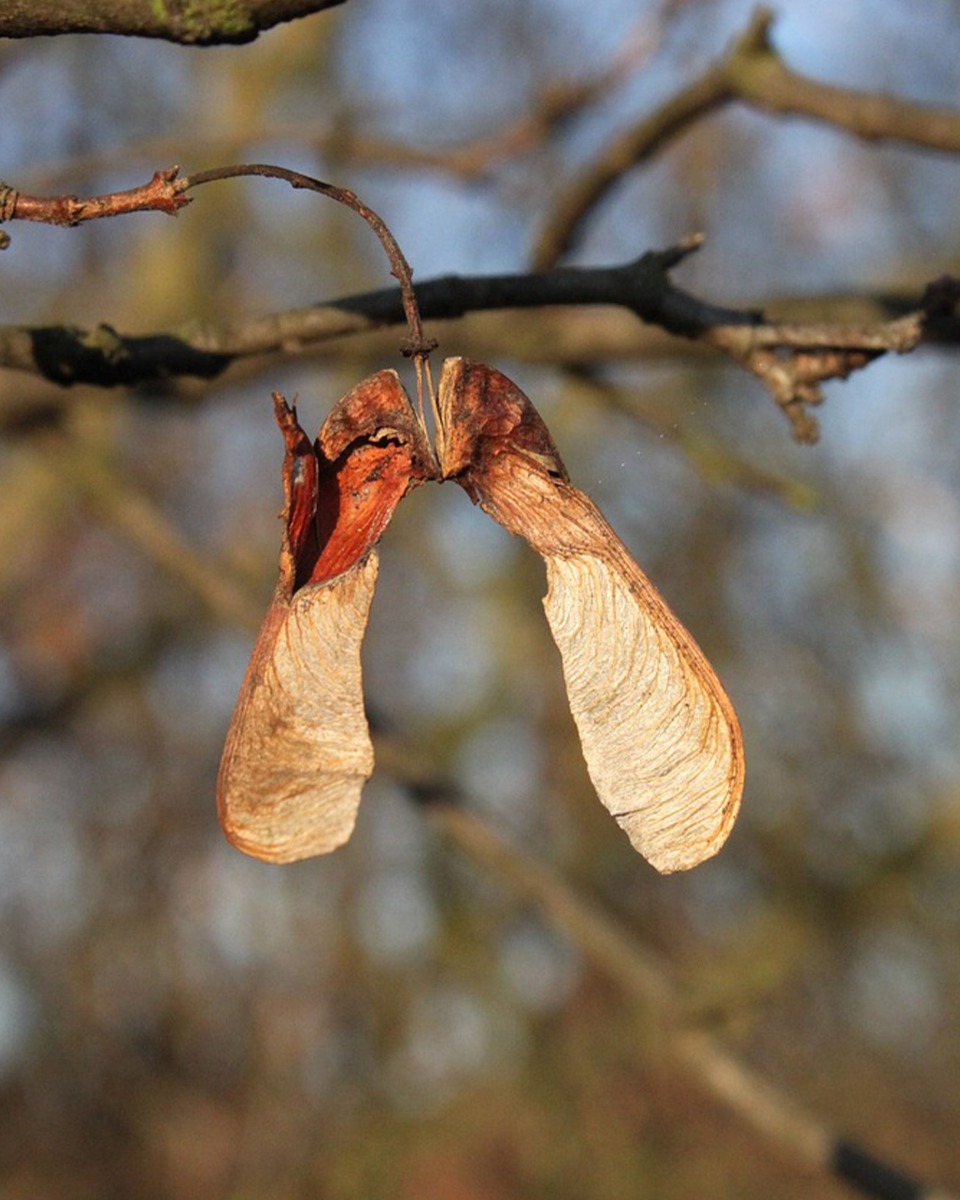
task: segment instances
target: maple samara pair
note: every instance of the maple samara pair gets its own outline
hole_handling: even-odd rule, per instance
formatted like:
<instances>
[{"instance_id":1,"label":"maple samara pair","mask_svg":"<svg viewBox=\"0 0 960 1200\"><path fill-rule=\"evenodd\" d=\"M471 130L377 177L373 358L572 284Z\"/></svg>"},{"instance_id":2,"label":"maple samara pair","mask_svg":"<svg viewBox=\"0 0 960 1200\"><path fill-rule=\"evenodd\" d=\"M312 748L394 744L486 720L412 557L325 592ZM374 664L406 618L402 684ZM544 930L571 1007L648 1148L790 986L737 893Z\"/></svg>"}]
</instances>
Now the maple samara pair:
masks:
<instances>
[{"instance_id":1,"label":"maple samara pair","mask_svg":"<svg viewBox=\"0 0 960 1200\"><path fill-rule=\"evenodd\" d=\"M373 751L363 705L360 653L378 570L376 546L402 497L429 479L454 479L496 522L528 541L544 558L549 583L543 606L562 659L566 688L589 773L599 796L643 856L661 872L689 868L718 851L736 818L745 775L742 739L734 709L709 663L589 498L572 485L548 430L529 399L507 377L485 365L453 357L444 363L435 404L436 457L423 424L394 370L383 370L360 383L335 405L312 444L282 396L274 395L276 418L285 439L283 535L279 582L260 631L227 737L218 779L219 817L230 842L250 855L273 862L293 861L332 850L350 838L363 785L373 770Z\"/></svg>"}]
</instances>

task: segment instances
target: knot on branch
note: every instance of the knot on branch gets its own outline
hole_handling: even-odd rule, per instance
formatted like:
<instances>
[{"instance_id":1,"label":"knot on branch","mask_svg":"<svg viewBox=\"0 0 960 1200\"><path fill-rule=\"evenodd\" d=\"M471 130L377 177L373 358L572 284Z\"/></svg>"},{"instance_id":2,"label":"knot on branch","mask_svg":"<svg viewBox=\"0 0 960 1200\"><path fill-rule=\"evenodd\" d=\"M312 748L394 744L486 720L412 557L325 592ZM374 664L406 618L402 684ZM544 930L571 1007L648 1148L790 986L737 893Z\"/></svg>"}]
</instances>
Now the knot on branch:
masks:
<instances>
[{"instance_id":1,"label":"knot on branch","mask_svg":"<svg viewBox=\"0 0 960 1200\"><path fill-rule=\"evenodd\" d=\"M14 217L19 196L18 190L12 186L0 181L0 223L6 222L10 220Z\"/></svg>"},{"instance_id":2,"label":"knot on branch","mask_svg":"<svg viewBox=\"0 0 960 1200\"><path fill-rule=\"evenodd\" d=\"M789 421L795 440L803 444L815 444L819 439L819 424L807 409L820 406L824 400L823 384L831 380L845 380L855 371L864 367L885 351L844 350L832 348L814 349L782 349L772 352L762 350L744 363L765 383Z\"/></svg>"},{"instance_id":3,"label":"knot on branch","mask_svg":"<svg viewBox=\"0 0 960 1200\"><path fill-rule=\"evenodd\" d=\"M870 330L836 326L806 326L762 324L754 327L732 326L714 328L705 335L705 340L723 350L763 382L791 424L793 436L800 443L815 444L819 437L819 424L808 410L824 403L823 385L830 380L843 380L887 352L903 353L915 346L921 337L921 324L915 314Z\"/></svg>"},{"instance_id":4,"label":"knot on branch","mask_svg":"<svg viewBox=\"0 0 960 1200\"><path fill-rule=\"evenodd\" d=\"M438 348L439 344L438 340L434 338L429 338L421 335L416 337L410 336L400 345L400 352L405 358L426 360L432 352Z\"/></svg>"}]
</instances>

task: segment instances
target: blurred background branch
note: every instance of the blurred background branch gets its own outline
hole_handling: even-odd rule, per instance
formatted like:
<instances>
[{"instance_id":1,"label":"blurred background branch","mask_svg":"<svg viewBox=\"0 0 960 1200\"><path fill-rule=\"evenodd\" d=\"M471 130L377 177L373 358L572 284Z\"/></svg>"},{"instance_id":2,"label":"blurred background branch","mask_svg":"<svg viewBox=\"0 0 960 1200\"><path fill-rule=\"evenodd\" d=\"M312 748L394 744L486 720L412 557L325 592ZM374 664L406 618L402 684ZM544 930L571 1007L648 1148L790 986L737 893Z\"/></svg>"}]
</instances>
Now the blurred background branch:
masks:
<instances>
[{"instance_id":1,"label":"blurred background branch","mask_svg":"<svg viewBox=\"0 0 960 1200\"><path fill-rule=\"evenodd\" d=\"M776 15L769 9L757 8L746 30L731 46L726 55L692 83L688 83L657 110L604 147L592 165L563 190L548 215L534 251L533 262L540 270L550 266L574 245L583 224L625 174L654 157L671 139L726 105L737 100L764 112L809 117L867 140L890 140L949 153L960 152L960 109L922 106L899 98L826 85L788 69L769 37Z\"/></svg>"},{"instance_id":2,"label":"blurred background branch","mask_svg":"<svg viewBox=\"0 0 960 1200\"><path fill-rule=\"evenodd\" d=\"M684 1013L685 1002L666 965L634 942L606 916L557 877L508 844L472 814L450 804L438 804L429 810L445 836L478 865L493 872L521 897L531 899L562 932L581 948L586 958L611 977L640 1008L641 1033L635 1046L640 1060L653 1060L655 1070L678 1070L694 1090L707 1093L805 1173L824 1176L835 1175L862 1194L888 1200L909 1196L919 1200L951 1200L951 1193L923 1185L840 1136L799 1102L738 1060L715 1035L691 1026Z\"/></svg>"}]
</instances>

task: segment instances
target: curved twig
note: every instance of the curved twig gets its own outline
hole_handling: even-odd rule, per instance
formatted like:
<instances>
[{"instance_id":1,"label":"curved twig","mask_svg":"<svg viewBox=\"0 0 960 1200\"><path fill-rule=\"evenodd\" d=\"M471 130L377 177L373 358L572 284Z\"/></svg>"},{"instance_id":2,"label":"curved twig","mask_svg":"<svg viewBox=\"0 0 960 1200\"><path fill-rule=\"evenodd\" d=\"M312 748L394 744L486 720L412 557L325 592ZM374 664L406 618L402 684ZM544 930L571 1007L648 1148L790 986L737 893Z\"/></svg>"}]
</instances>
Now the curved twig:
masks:
<instances>
[{"instance_id":1,"label":"curved twig","mask_svg":"<svg viewBox=\"0 0 960 1200\"><path fill-rule=\"evenodd\" d=\"M395 238L384 220L351 190L327 183L293 170L268 164L241 164L198 172L179 181L181 191L185 192L208 183L241 177L275 178L287 182L294 188L314 191L350 208L366 222L380 241L390 263L391 274L398 280L405 319L410 331L409 339L402 350L406 356L423 361L438 344L424 337L421 318L412 282L413 271Z\"/></svg>"},{"instance_id":2,"label":"curved twig","mask_svg":"<svg viewBox=\"0 0 960 1200\"><path fill-rule=\"evenodd\" d=\"M0 223L12 220L25 220L61 226L74 227L86 221L146 211L156 211L175 216L191 201L186 192L209 183L243 177L276 178L298 189L314 191L348 207L363 219L377 236L389 260L391 273L399 282L402 307L411 334L403 349L404 355L423 360L437 345L425 337L412 283L413 271L385 221L353 192L294 170L270 164L236 164L179 177L179 166L157 170L147 184L94 197L82 198L72 195L37 197L24 194L0 181ZM0 248L8 244L8 237Z\"/></svg>"}]
</instances>

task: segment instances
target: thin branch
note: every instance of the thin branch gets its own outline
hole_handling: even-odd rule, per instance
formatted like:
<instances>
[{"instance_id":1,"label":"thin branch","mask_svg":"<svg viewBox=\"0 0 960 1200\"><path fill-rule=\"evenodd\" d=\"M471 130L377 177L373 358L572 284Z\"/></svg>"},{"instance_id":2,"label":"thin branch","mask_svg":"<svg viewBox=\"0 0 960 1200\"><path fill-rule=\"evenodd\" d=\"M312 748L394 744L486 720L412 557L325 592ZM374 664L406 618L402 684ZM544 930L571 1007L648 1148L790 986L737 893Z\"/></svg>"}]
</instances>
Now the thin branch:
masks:
<instances>
[{"instance_id":1,"label":"thin branch","mask_svg":"<svg viewBox=\"0 0 960 1200\"><path fill-rule=\"evenodd\" d=\"M675 397L670 388L658 389L655 384L641 389L616 383L595 368L576 366L565 371L569 386L583 389L591 400L598 401L608 408L622 413L656 433L659 439L674 443L686 461L709 485L728 484L740 489L771 497L797 510L808 511L817 505L817 491L798 477L769 469L757 463L724 438L715 436L698 421L689 421L678 415Z\"/></svg>"},{"instance_id":2,"label":"thin branch","mask_svg":"<svg viewBox=\"0 0 960 1200\"><path fill-rule=\"evenodd\" d=\"M559 79L547 84L522 115L490 133L454 147L432 151L393 145L394 152L402 151L410 159L416 155L432 154L432 161L421 160L421 165L432 165L466 178L490 176L498 163L524 154L543 144L557 129L566 127L585 110L601 101L647 60L654 49L656 39L647 31L647 20L643 19L622 41L608 64L598 73L585 79ZM382 142L379 147L381 162L385 146ZM362 138L357 147L363 153L364 147ZM375 145L367 144L368 153Z\"/></svg>"},{"instance_id":3,"label":"thin branch","mask_svg":"<svg viewBox=\"0 0 960 1200\"><path fill-rule=\"evenodd\" d=\"M353 192L348 189L333 185L296 171L268 164L242 164L198 172L179 181L181 189L185 191L213 182L242 177L274 178L289 183L293 188L309 190L325 196L349 208L363 219L376 235L389 261L391 274L398 280L404 317L409 330L409 337L402 349L403 353L420 363L425 361L438 343L424 337L421 316L412 283L413 272L397 241L385 221Z\"/></svg>"},{"instance_id":4,"label":"thin branch","mask_svg":"<svg viewBox=\"0 0 960 1200\"><path fill-rule=\"evenodd\" d=\"M84 200L73 196L31 197L0 186L0 220L25 219L72 226L82 221L146 210L175 214L188 202L186 191L209 183L246 176L275 178L336 200L359 214L379 238L400 285L399 308L411 334L401 351L416 360L421 401L421 367L438 343L424 336L421 314L444 319L486 309L572 305L617 305L673 334L718 348L759 378L788 417L797 441L815 442L819 427L807 410L823 402L823 383L847 377L886 352L907 353L919 345L934 319L940 338L945 326L957 325L960 285L947 277L930 286L916 309L901 318L868 328L767 323L761 313L724 308L696 298L673 284L669 272L703 244L702 234L691 235L666 251L649 252L626 265L602 268L556 268L533 274L437 279L413 288L411 268L385 222L352 192L285 168L265 164L239 164L178 178L178 168L157 171L147 185ZM104 325L91 332L61 328L0 330L0 364L36 372L62 383L126 384L184 373L212 378L237 357L281 349L286 352L323 339L398 321L398 293L388 290L342 300L324 309L304 309L217 332L126 337Z\"/></svg>"},{"instance_id":5,"label":"thin branch","mask_svg":"<svg viewBox=\"0 0 960 1200\"><path fill-rule=\"evenodd\" d=\"M703 340L727 353L764 383L790 422L795 439L802 443L815 443L819 436L819 426L808 410L824 403L823 384L831 380L843 380L889 351L901 355L915 349L923 338L926 314L921 308L905 317L870 328L780 325L761 326L751 331L729 325L704 331Z\"/></svg>"},{"instance_id":6,"label":"thin branch","mask_svg":"<svg viewBox=\"0 0 960 1200\"><path fill-rule=\"evenodd\" d=\"M546 143L555 132L567 128L586 110L601 101L649 58L658 40L649 28L650 20L644 17L620 44L606 66L588 78L560 77L547 81L517 117L511 117L489 131L444 144L419 146L361 132L335 112L318 120L285 124L254 124L241 134L214 136L200 132L188 139L166 136L139 140L135 143L65 159L29 170L31 181L53 187L61 181L87 178L131 160L148 161L177 158L229 160L242 156L243 148L252 144L279 143L305 146L327 159L407 170L434 170L462 180L485 182L493 177L499 164L530 153Z\"/></svg>"},{"instance_id":7,"label":"thin branch","mask_svg":"<svg viewBox=\"0 0 960 1200\"><path fill-rule=\"evenodd\" d=\"M704 115L720 107L731 98L729 84L722 67L713 67L693 82L687 85L653 114L609 143L595 160L566 187L562 187L546 219L533 251L532 264L535 269L544 270L554 265L564 253L573 247L587 217L629 171L652 158L662 147Z\"/></svg>"},{"instance_id":8,"label":"thin branch","mask_svg":"<svg viewBox=\"0 0 960 1200\"><path fill-rule=\"evenodd\" d=\"M83 200L73 195L42 198L22 194L9 185L0 183L0 222L22 219L62 226L75 226L83 221L116 216L142 211L157 211L174 216L190 201L185 192L210 183L245 177L271 178L286 182L295 189L315 192L344 205L360 216L376 235L388 258L392 275L398 280L404 315L410 334L402 353L423 362L437 345L424 337L420 315L412 285L412 269L385 221L352 191L284 167L259 163L231 165L199 172L180 179L178 166L156 171L148 184ZM4 249L9 243L8 237L0 245Z\"/></svg>"},{"instance_id":9,"label":"thin branch","mask_svg":"<svg viewBox=\"0 0 960 1200\"><path fill-rule=\"evenodd\" d=\"M220 564L212 561L183 537L150 497L122 474L97 447L80 441L74 433L69 445L64 441L54 450L47 444L46 462L99 511L100 515L158 565L200 599L213 616L221 621L255 629L262 618L262 603L240 586Z\"/></svg>"},{"instance_id":10,"label":"thin branch","mask_svg":"<svg viewBox=\"0 0 960 1200\"><path fill-rule=\"evenodd\" d=\"M184 193L182 181L177 181L179 168L172 167L156 171L148 183L134 188L82 199L74 195L63 195L51 197L37 197L23 194L11 186L0 182L0 222L24 220L66 227L74 227L85 221L143 211L158 211L174 216L191 201Z\"/></svg>"},{"instance_id":11,"label":"thin branch","mask_svg":"<svg viewBox=\"0 0 960 1200\"><path fill-rule=\"evenodd\" d=\"M196 45L232 44L249 42L262 32L280 23L314 14L340 4L344 0L209 0L203 3L168 3L163 0L99 0L94 4L87 0L6 0L0 7L0 37L21 38L72 33L117 34L161 39L181 44Z\"/></svg>"},{"instance_id":12,"label":"thin branch","mask_svg":"<svg viewBox=\"0 0 960 1200\"><path fill-rule=\"evenodd\" d=\"M818 120L868 140L885 140L946 152L960 152L960 110L925 106L893 97L831 86L798 74L787 67L771 43L770 32L775 16L767 9L756 10L747 29L722 59L639 123L615 137L577 179L562 190L544 224L533 255L533 265L541 270L551 266L575 244L589 215L627 173L648 160L666 144L697 121L735 100L766 112L804 116Z\"/></svg>"}]
</instances>

